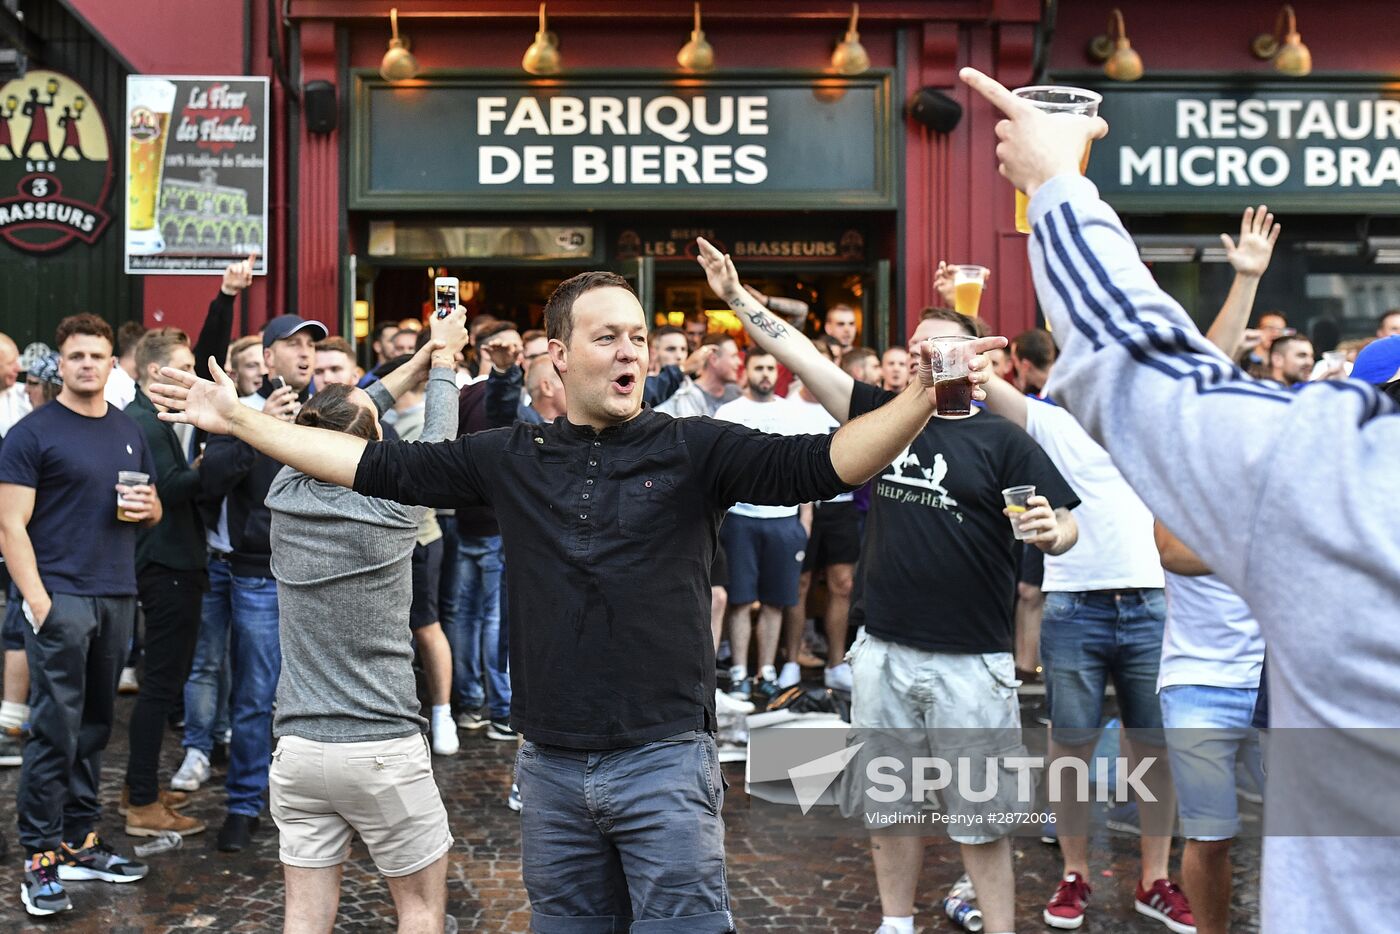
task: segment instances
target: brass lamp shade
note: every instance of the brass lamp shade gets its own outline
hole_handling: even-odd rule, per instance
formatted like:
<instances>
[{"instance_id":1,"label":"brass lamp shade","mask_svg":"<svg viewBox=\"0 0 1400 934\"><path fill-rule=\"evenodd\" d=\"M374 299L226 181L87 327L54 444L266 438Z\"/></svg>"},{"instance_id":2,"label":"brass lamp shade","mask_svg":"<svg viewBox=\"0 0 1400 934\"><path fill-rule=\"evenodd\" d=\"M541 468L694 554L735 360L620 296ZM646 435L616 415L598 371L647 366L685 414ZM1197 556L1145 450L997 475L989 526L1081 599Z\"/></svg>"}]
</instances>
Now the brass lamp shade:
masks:
<instances>
[{"instance_id":1,"label":"brass lamp shade","mask_svg":"<svg viewBox=\"0 0 1400 934\"><path fill-rule=\"evenodd\" d=\"M397 24L397 9L392 7L390 15L392 35L388 49L382 59L379 73L384 80L391 82L413 79L419 73L419 64L409 50L409 43L407 39L400 36Z\"/></svg>"},{"instance_id":2,"label":"brass lamp shade","mask_svg":"<svg viewBox=\"0 0 1400 934\"><path fill-rule=\"evenodd\" d=\"M689 39L677 54L677 62L683 69L693 72L708 72L714 68L714 52L711 44L707 41L701 25L700 3L696 2L693 9L694 25Z\"/></svg>"},{"instance_id":3,"label":"brass lamp shade","mask_svg":"<svg viewBox=\"0 0 1400 934\"><path fill-rule=\"evenodd\" d=\"M834 70L843 75L857 75L869 70L871 59L861 43L857 27L859 12L859 4L853 4L849 25L844 37L838 44L832 55L831 63Z\"/></svg>"},{"instance_id":4,"label":"brass lamp shade","mask_svg":"<svg viewBox=\"0 0 1400 934\"><path fill-rule=\"evenodd\" d=\"M561 57L558 47L558 37L547 29L546 5L541 3L539 11L539 28L532 43L527 49L522 60L522 67L527 73L535 75L548 75L557 74L561 68Z\"/></svg>"}]
</instances>

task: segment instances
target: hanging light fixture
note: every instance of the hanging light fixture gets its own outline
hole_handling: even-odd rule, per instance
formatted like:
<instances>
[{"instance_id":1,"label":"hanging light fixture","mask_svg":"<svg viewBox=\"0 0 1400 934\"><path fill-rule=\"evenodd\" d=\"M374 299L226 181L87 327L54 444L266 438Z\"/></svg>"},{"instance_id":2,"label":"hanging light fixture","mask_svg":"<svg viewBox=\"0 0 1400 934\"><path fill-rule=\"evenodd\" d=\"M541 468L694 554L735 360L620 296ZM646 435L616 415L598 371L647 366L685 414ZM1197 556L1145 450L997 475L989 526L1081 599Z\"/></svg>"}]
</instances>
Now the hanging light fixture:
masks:
<instances>
[{"instance_id":1,"label":"hanging light fixture","mask_svg":"<svg viewBox=\"0 0 1400 934\"><path fill-rule=\"evenodd\" d=\"M714 52L701 27L701 12L699 0L694 3L693 12L694 26L689 39L678 53L677 60L682 69L693 72L708 72L714 67Z\"/></svg>"},{"instance_id":2,"label":"hanging light fixture","mask_svg":"<svg viewBox=\"0 0 1400 934\"><path fill-rule=\"evenodd\" d=\"M1116 8L1111 11L1107 35L1099 35L1090 42L1089 53L1091 58L1104 63L1104 72L1110 79L1125 82L1138 80L1143 74L1144 68L1139 54L1133 49L1127 36L1121 10Z\"/></svg>"},{"instance_id":3,"label":"hanging light fixture","mask_svg":"<svg viewBox=\"0 0 1400 934\"><path fill-rule=\"evenodd\" d=\"M863 73L870 68L870 60L868 54L861 44L857 28L859 12L859 5L853 2L849 25L844 37L837 45L832 56L831 63L834 70L841 74L851 76Z\"/></svg>"},{"instance_id":4,"label":"hanging light fixture","mask_svg":"<svg viewBox=\"0 0 1400 934\"><path fill-rule=\"evenodd\" d=\"M1263 60L1273 60L1275 69L1282 74L1299 77L1308 75L1312 69L1311 51L1303 43L1297 29L1295 13L1291 5L1285 3L1279 12L1273 33L1266 33L1256 36L1251 43L1251 50L1255 56Z\"/></svg>"},{"instance_id":5,"label":"hanging light fixture","mask_svg":"<svg viewBox=\"0 0 1400 934\"><path fill-rule=\"evenodd\" d=\"M546 4L541 2L539 9L539 27L534 40L527 49L522 60L522 68L528 73L535 75L552 75L558 73L561 67L561 58L558 48L558 40L556 35L547 29Z\"/></svg>"},{"instance_id":6,"label":"hanging light fixture","mask_svg":"<svg viewBox=\"0 0 1400 934\"><path fill-rule=\"evenodd\" d=\"M408 39L400 37L397 24L397 8L392 8L390 13L392 36L388 49L382 59L379 73L384 80L391 82L413 79L419 72L418 62L409 50Z\"/></svg>"}]
</instances>

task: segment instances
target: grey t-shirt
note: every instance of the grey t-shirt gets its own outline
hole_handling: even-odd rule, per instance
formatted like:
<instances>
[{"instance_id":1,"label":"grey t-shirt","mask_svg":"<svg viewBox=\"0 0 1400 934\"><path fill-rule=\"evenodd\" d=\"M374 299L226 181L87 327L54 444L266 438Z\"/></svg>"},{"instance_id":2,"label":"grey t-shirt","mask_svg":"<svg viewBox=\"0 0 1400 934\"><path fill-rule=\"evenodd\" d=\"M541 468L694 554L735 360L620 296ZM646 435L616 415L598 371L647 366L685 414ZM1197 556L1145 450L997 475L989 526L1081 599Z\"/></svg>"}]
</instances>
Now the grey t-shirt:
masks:
<instances>
[{"instance_id":1,"label":"grey t-shirt","mask_svg":"<svg viewBox=\"0 0 1400 934\"><path fill-rule=\"evenodd\" d=\"M271 512L271 569L278 582L282 668L276 696L274 735L293 735L318 742L357 742L395 738L423 732L427 725L418 712L409 616L412 597L410 561L424 509L362 496L348 489L319 481L289 467L280 470L265 501ZM428 383L423 441L440 441L457 435L457 388L450 369L433 369ZM368 391L382 411L392 401L378 382Z\"/></svg>"}]
</instances>

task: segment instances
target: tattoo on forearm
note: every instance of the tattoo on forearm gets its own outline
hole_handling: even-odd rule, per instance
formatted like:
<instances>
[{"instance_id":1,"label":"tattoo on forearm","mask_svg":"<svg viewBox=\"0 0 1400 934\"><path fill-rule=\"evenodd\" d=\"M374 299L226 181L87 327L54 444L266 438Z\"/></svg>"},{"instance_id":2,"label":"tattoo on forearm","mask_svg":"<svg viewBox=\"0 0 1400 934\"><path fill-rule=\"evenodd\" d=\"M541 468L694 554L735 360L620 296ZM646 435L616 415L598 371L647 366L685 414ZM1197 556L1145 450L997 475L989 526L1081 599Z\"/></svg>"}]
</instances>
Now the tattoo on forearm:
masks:
<instances>
[{"instance_id":1,"label":"tattoo on forearm","mask_svg":"<svg viewBox=\"0 0 1400 934\"><path fill-rule=\"evenodd\" d=\"M787 332L787 327L778 321L762 308L753 308L748 300L743 298L738 298L731 306L734 310L745 314L752 323L762 332L775 339L781 339Z\"/></svg>"}]
</instances>

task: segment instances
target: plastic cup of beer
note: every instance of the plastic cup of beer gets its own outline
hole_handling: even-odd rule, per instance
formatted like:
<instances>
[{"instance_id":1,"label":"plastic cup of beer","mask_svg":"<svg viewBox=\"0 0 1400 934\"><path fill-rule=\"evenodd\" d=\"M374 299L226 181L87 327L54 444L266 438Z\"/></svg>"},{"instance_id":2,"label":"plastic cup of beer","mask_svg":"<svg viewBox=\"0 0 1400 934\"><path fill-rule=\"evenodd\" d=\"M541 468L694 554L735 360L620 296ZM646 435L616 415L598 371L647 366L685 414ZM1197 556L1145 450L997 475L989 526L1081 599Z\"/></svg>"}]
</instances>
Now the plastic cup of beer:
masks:
<instances>
[{"instance_id":1,"label":"plastic cup of beer","mask_svg":"<svg viewBox=\"0 0 1400 934\"><path fill-rule=\"evenodd\" d=\"M971 347L973 338L965 336L947 336L930 339L937 414L941 416L965 416L971 413L973 389L967 364L972 356Z\"/></svg>"},{"instance_id":2,"label":"plastic cup of beer","mask_svg":"<svg viewBox=\"0 0 1400 934\"><path fill-rule=\"evenodd\" d=\"M117 481L118 485L126 487L132 487L145 485L149 483L149 475L143 472L119 470ZM125 522L136 522L142 520L129 516L126 512L126 507L135 503L128 500L118 490L117 501L117 520Z\"/></svg>"},{"instance_id":3,"label":"plastic cup of beer","mask_svg":"<svg viewBox=\"0 0 1400 934\"><path fill-rule=\"evenodd\" d=\"M954 269L954 297L955 309L961 314L974 318L978 313L980 298L989 270L985 267L974 265L956 265Z\"/></svg>"},{"instance_id":4,"label":"plastic cup of beer","mask_svg":"<svg viewBox=\"0 0 1400 934\"><path fill-rule=\"evenodd\" d=\"M1009 517L1015 539L1022 542L1030 536L1022 532L1020 525L1020 516L1029 510L1028 502L1029 498L1035 495L1035 487L1031 485L1022 485L1003 489L1002 493L1007 511L1011 514Z\"/></svg>"},{"instance_id":5,"label":"plastic cup of beer","mask_svg":"<svg viewBox=\"0 0 1400 934\"><path fill-rule=\"evenodd\" d=\"M1086 89L1064 86L1034 86L1016 89L1011 93L1029 101L1039 110L1052 114L1082 115L1092 117L1097 115L1102 98L1100 94ZM1015 226L1018 232L1029 234L1031 230L1028 218L1028 197L1018 189L1015 194L1016 200ZM1080 167L1082 175L1087 169L1091 143L1086 144Z\"/></svg>"}]
</instances>

